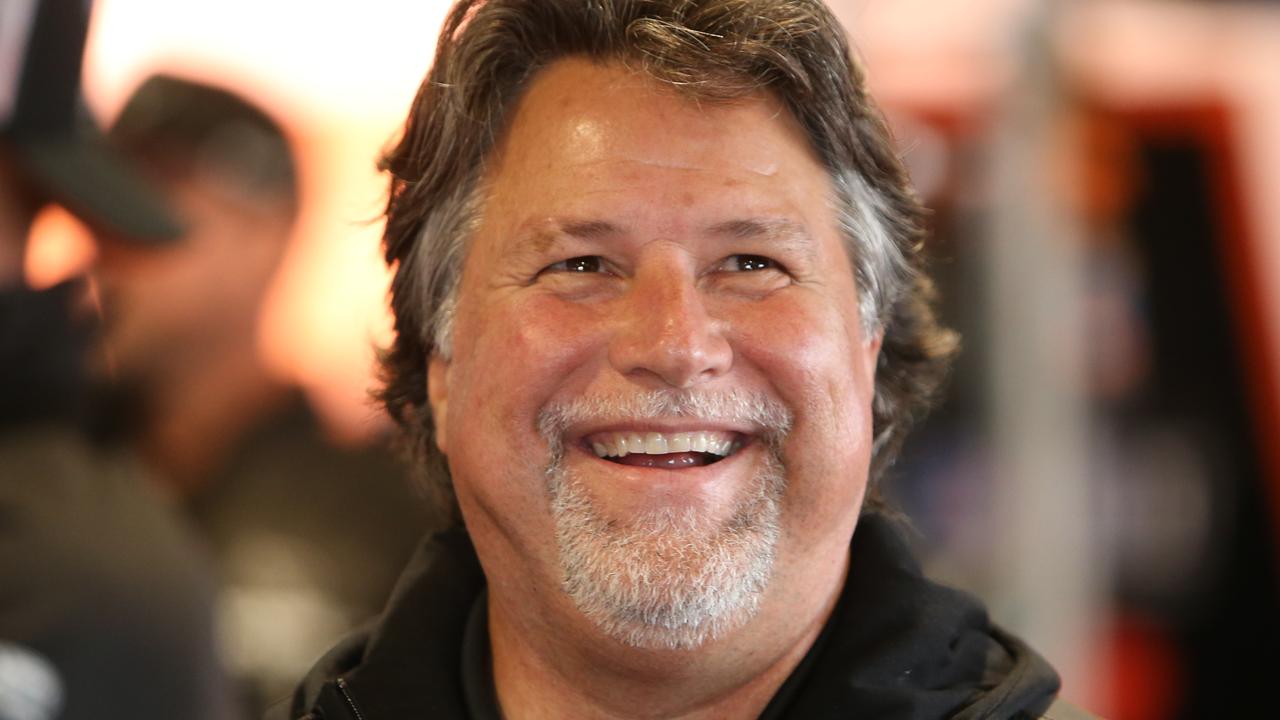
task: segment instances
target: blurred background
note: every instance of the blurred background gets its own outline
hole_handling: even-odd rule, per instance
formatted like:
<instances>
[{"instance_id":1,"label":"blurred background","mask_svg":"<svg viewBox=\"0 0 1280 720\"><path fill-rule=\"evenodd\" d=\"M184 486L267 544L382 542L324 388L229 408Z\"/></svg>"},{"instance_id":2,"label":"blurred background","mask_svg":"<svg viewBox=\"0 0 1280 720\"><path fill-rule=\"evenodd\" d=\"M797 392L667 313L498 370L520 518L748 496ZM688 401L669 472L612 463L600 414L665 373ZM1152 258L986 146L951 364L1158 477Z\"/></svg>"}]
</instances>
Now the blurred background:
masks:
<instances>
[{"instance_id":1,"label":"blurred background","mask_svg":"<svg viewBox=\"0 0 1280 720\"><path fill-rule=\"evenodd\" d=\"M1280 622L1276 558L1280 532L1280 99L1280 2L1201 0L831 0L860 51L922 197L934 211L933 259L944 317L964 335L964 350L943 407L910 441L889 489L915 522L921 549L933 574L985 597L999 622L1025 635L1061 669L1070 698L1114 720L1255 717L1269 708L1270 673L1280 665ZM388 341L387 276L377 248L385 184L375 170L375 157L396 133L429 62L446 1L369 0L358 4L272 0L97 0L83 78L90 108L108 126L143 79L159 72L227 88L261 108L281 125L297 159L298 215L255 324L255 351L274 376L303 390L330 441L352 448L378 440L387 427L369 399L374 345ZM233 669L297 677L327 641L291 634L269 618L302 618L337 635L351 621L314 598L256 593L224 596L225 652ZM28 280L46 287L94 262L97 244L67 214L51 208L38 221L28 256ZM277 652L265 660L253 639L266 637Z\"/></svg>"}]
</instances>

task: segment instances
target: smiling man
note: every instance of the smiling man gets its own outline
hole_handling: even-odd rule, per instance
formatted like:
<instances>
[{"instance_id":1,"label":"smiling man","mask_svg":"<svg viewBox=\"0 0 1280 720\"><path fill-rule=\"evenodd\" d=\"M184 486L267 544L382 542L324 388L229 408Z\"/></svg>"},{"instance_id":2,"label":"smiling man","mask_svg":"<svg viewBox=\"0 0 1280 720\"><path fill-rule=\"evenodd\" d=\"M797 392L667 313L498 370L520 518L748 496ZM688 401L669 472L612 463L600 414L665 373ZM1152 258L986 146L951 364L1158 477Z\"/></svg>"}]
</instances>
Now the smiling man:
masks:
<instances>
[{"instance_id":1,"label":"smiling man","mask_svg":"<svg viewBox=\"0 0 1280 720\"><path fill-rule=\"evenodd\" d=\"M410 566L379 623L330 652L282 710L281 716L337 718L964 718L1069 717L1054 700L1058 678L1026 645L991 625L977 601L921 578L874 486L944 375L955 342L930 311L931 286L920 270L921 213L839 26L817 0L490 0L459 3L451 14L400 143L385 160L393 180L386 235L398 337L385 359L387 408L408 431L418 460L457 511L458 529L432 538Z\"/></svg>"}]
</instances>

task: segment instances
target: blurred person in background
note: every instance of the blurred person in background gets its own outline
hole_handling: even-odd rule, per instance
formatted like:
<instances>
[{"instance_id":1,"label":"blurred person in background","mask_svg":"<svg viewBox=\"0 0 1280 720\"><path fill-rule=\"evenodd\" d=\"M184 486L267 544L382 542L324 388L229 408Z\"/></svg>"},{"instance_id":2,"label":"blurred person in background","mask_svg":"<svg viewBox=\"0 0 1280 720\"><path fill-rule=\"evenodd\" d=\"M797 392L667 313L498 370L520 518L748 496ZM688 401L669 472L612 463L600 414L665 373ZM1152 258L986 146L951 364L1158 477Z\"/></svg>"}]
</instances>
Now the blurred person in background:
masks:
<instances>
[{"instance_id":1,"label":"blurred person in background","mask_svg":"<svg viewBox=\"0 0 1280 720\"><path fill-rule=\"evenodd\" d=\"M421 466L456 511L456 527L436 536L411 563L378 625L351 635L319 663L274 717L338 719L608 717L761 718L1085 718L1057 698L1058 676L1029 646L992 623L978 600L925 579L878 484L911 425L925 413L954 353L955 337L937 322L921 253L923 215L839 24L819 0L464 0L452 7L401 139L384 161L392 177L385 241L397 335L384 363L386 405L413 442Z\"/></svg>"},{"instance_id":2,"label":"blurred person in background","mask_svg":"<svg viewBox=\"0 0 1280 720\"><path fill-rule=\"evenodd\" d=\"M278 698L318 654L355 624L380 611L391 585L426 526L425 505L413 492L398 462L380 447L346 448L329 441L299 388L272 374L257 351L258 321L265 296L293 234L299 207L298 173L287 136L279 124L258 107L228 90L163 74L149 78L131 95L108 134L122 151L160 185L187 228L180 245L152 248L101 237L95 272L105 323L103 342L108 380L95 425L100 440L134 449L165 488L178 496L211 546L221 577L219 616L225 650L252 712L260 713L265 699Z\"/></svg>"},{"instance_id":3,"label":"blurred person in background","mask_svg":"<svg viewBox=\"0 0 1280 720\"><path fill-rule=\"evenodd\" d=\"M102 233L146 244L172 241L180 228L162 201L113 154L80 106L78 85L90 4L79 0L6 0L0 4L0 718L7 720L226 719L233 715L215 650L212 609L213 581L184 524L134 463L95 452L80 430L86 401L85 360L93 324L83 305L83 282L71 281L42 291L27 287L23 275L24 245L37 212L57 202Z\"/></svg>"}]
</instances>

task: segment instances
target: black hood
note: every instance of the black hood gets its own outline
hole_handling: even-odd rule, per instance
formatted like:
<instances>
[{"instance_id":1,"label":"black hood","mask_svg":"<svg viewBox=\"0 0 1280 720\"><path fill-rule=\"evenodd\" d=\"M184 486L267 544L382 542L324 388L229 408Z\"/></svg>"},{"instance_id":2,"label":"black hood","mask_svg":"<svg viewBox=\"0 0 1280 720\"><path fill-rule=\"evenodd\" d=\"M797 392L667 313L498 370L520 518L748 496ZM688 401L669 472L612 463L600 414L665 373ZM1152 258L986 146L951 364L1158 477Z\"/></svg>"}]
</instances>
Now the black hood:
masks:
<instances>
[{"instance_id":1,"label":"black hood","mask_svg":"<svg viewBox=\"0 0 1280 720\"><path fill-rule=\"evenodd\" d=\"M908 547L899 523L877 513L861 517L851 548L849 575L838 606L819 640L775 698L762 718L885 718L919 720L941 718L1012 718L1024 714L1037 718L1055 697L1060 682L1051 667L1022 641L992 625L982 604L970 595L926 580Z\"/></svg>"},{"instance_id":2,"label":"black hood","mask_svg":"<svg viewBox=\"0 0 1280 720\"><path fill-rule=\"evenodd\" d=\"M1055 698L1059 683L1053 669L1021 641L993 626L980 602L970 596L926 580L909 550L898 523L874 512L861 518L852 543L849 577L837 607L822 635L761 716L768 720L842 718L848 717L913 720L1039 717ZM399 583L383 618L344 641L317 664L289 701L278 705L272 718L302 718L312 711L326 720L390 720L394 718L478 718L474 711L474 678L464 679L464 646L479 614L470 612L484 591L484 577L465 531L452 530L429 539L418 552ZM472 702L463 690L470 680Z\"/></svg>"}]
</instances>

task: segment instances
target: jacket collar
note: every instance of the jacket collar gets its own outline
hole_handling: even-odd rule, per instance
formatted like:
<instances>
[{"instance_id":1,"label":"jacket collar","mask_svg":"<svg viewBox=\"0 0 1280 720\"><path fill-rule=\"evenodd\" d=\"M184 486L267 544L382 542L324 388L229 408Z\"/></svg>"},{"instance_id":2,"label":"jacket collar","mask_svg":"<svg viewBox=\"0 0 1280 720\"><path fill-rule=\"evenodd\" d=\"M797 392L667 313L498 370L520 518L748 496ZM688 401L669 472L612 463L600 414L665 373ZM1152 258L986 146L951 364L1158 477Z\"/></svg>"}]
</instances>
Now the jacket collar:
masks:
<instances>
[{"instance_id":1,"label":"jacket collar","mask_svg":"<svg viewBox=\"0 0 1280 720\"><path fill-rule=\"evenodd\" d=\"M467 718L461 677L463 636L469 611L484 587L484 576L468 536L461 528L436 535L418 550L394 590L381 624L370 636L360 665L341 675L343 685L330 701L358 709L358 713L343 709L356 719L373 720L408 718ZM328 713L325 718L344 716Z\"/></svg>"},{"instance_id":2,"label":"jacket collar","mask_svg":"<svg viewBox=\"0 0 1280 720\"><path fill-rule=\"evenodd\" d=\"M1052 700L1058 688L1057 676L1043 660L1020 641L990 624L983 606L974 598L924 579L895 521L872 513L861 518L852 544L849 576L833 617L801 664L776 695L761 718L840 718L856 716L906 719L1012 717L1022 711L1035 718ZM327 666L313 670L332 680L322 685L314 680L302 690L325 719L380 720L411 717L468 718L463 673L464 633L472 607L484 589L484 576L466 532L459 529L437 535L418 551L398 585L378 629L336 651Z\"/></svg>"}]
</instances>

